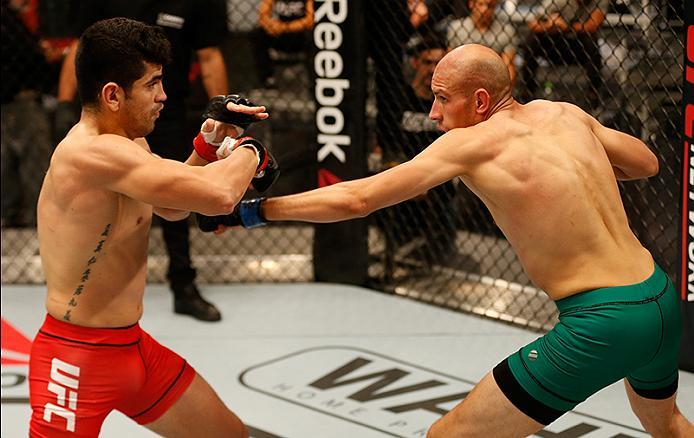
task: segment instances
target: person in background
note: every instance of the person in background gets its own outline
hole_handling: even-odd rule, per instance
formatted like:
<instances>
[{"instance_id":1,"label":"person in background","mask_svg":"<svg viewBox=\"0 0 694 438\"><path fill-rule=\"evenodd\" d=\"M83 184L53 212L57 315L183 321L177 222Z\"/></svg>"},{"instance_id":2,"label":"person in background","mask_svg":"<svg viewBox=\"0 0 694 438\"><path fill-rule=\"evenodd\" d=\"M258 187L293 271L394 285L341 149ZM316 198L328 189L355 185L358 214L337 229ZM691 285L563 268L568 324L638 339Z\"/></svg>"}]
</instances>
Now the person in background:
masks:
<instances>
[{"instance_id":1,"label":"person in background","mask_svg":"<svg viewBox=\"0 0 694 438\"><path fill-rule=\"evenodd\" d=\"M508 68L512 83L515 84L517 74L515 64L517 49L517 30L506 14L497 14L497 0L469 0L470 15L465 18L455 19L450 22L447 32L448 45L451 49L464 44L475 43L485 45L493 49L501 56Z\"/></svg>"},{"instance_id":2,"label":"person in background","mask_svg":"<svg viewBox=\"0 0 694 438\"><path fill-rule=\"evenodd\" d=\"M173 2L164 0L134 0L126 2L111 0L98 1L84 0L81 5L77 25L77 35L91 24L102 19L121 16L160 26L164 31L172 46L172 63L165 67L164 85L169 99L153 132L146 137L153 152L162 157L185 162L190 152L187 115L187 98L190 90L189 75L192 58L196 57L199 62L203 85L209 97L229 93L226 65L218 46L227 34L227 13L225 0L186 0ZM188 220L172 221L161 219L161 225L169 259L167 278L174 296L174 312L181 314L186 314L203 321L217 321L221 319L221 313L214 305L203 298L195 283L196 272L191 262ZM74 56L77 46L75 42L63 65L58 96L59 102L72 102L76 97L76 82L74 68Z\"/></svg>"},{"instance_id":3,"label":"person in background","mask_svg":"<svg viewBox=\"0 0 694 438\"><path fill-rule=\"evenodd\" d=\"M257 68L263 85L272 89L276 86L273 69L273 61L270 56L268 49L272 48L282 52L299 53L305 53L305 58L308 65L308 55L312 42L312 32L314 21L314 0L262 0L259 6L258 13L259 28L256 33L254 40Z\"/></svg>"},{"instance_id":4,"label":"person in background","mask_svg":"<svg viewBox=\"0 0 694 438\"><path fill-rule=\"evenodd\" d=\"M460 267L456 244L457 221L455 210L452 206L457 192L455 184L448 182L419 195L415 198L378 213L377 217L382 224L385 232L396 246L407 246L407 253L399 255L424 262L427 267L437 264ZM413 73L406 89L406 97L400 122L401 146L399 151L384 150L383 158L384 169L391 168L413 158L441 135L434 121L428 119L428 112L435 98L431 90L431 79L436 64L443 58L447 51L446 39L435 33L431 32L420 36L416 45L410 50L411 54L410 60Z\"/></svg>"},{"instance_id":5,"label":"person in background","mask_svg":"<svg viewBox=\"0 0 694 438\"><path fill-rule=\"evenodd\" d=\"M418 29L424 23L429 19L429 12L427 3L423 0L408 0L408 8L410 12L410 24L414 29Z\"/></svg>"},{"instance_id":6,"label":"person in background","mask_svg":"<svg viewBox=\"0 0 694 438\"><path fill-rule=\"evenodd\" d=\"M597 33L605 18L609 0L544 0L533 19L528 22L528 27L531 31L527 41L525 61L522 77L526 87L526 101L536 97L538 85L536 74L539 58L543 58L554 64L561 63L582 65L588 77L591 87L587 92L590 106L595 108L599 103L600 86L603 82L600 72L602 61L598 45Z\"/></svg>"},{"instance_id":7,"label":"person in background","mask_svg":"<svg viewBox=\"0 0 694 438\"><path fill-rule=\"evenodd\" d=\"M50 73L51 53L40 33L38 11L36 1L20 0L1 0L2 14L2 100L0 140L2 179L0 186L2 227L22 227L36 225L36 204L43 176L48 164L52 150L50 119L42 97L48 93L57 80L53 80Z\"/></svg>"}]
</instances>

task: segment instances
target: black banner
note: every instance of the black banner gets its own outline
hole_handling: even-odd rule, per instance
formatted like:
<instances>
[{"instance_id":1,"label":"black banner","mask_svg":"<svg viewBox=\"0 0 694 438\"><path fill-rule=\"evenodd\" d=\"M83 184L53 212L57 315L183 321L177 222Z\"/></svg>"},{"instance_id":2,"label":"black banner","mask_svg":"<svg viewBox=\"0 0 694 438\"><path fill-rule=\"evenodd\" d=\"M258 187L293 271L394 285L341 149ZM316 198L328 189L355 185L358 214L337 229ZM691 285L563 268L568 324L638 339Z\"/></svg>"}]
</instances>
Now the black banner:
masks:
<instances>
[{"instance_id":1,"label":"black banner","mask_svg":"<svg viewBox=\"0 0 694 438\"><path fill-rule=\"evenodd\" d=\"M680 233L681 239L679 285L682 302L683 330L683 335L680 359L680 367L690 371L694 371L694 4L685 1L686 6L685 21L684 79L683 96L683 134L681 217Z\"/></svg>"},{"instance_id":2,"label":"black banner","mask_svg":"<svg viewBox=\"0 0 694 438\"><path fill-rule=\"evenodd\" d=\"M314 69L315 77L314 94L316 106L315 122L316 130L318 181L319 186L330 185L345 180L360 178L366 175L365 127L366 61L362 7L362 0L316 0L313 36L315 48ZM315 280L360 285L366 283L368 255L366 220L361 219L331 224L319 224L315 226L313 252Z\"/></svg>"}]
</instances>

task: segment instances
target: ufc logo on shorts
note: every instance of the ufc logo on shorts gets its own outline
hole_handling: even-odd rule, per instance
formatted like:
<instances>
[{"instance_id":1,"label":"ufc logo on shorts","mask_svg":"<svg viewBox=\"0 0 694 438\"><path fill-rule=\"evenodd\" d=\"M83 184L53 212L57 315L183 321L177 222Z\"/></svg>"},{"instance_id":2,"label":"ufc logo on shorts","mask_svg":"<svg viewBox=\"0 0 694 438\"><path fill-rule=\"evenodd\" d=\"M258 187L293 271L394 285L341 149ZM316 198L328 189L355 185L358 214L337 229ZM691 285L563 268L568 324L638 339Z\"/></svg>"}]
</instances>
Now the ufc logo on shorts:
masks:
<instances>
[{"instance_id":1,"label":"ufc logo on shorts","mask_svg":"<svg viewBox=\"0 0 694 438\"><path fill-rule=\"evenodd\" d=\"M80 373L80 368L53 357L51 364L50 380L48 384L48 390L56 395L57 399L57 404L51 403L46 403L44 407L44 411L43 420L50 423L53 415L66 419L66 429L71 432L75 431L77 401L78 378Z\"/></svg>"}]
</instances>

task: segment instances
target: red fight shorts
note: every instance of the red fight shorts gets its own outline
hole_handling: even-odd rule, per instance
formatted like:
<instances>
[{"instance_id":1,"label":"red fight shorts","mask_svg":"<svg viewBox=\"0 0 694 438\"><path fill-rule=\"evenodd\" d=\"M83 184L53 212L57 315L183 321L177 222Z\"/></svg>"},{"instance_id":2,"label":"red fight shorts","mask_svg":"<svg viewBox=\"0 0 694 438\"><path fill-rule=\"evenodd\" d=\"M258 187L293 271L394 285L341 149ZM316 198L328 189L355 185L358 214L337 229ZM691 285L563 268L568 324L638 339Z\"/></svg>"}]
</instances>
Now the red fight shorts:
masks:
<instances>
[{"instance_id":1,"label":"red fight shorts","mask_svg":"<svg viewBox=\"0 0 694 438\"><path fill-rule=\"evenodd\" d=\"M118 410L140 424L151 423L162 415L181 397L196 375L195 370L182 358L157 342L137 324L121 328L94 328L82 327L60 321L48 315L35 339L31 351L29 373L31 416L30 437L98 437L104 418L113 410Z\"/></svg>"}]
</instances>

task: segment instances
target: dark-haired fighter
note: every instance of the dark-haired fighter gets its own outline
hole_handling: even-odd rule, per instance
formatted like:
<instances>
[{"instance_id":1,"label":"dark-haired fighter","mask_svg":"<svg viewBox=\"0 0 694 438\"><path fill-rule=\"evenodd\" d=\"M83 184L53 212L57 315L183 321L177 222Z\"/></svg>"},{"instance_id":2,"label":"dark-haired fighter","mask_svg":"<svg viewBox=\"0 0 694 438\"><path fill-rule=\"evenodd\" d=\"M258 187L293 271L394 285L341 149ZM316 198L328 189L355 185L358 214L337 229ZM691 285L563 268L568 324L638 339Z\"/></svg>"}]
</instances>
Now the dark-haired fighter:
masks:
<instances>
[{"instance_id":1,"label":"dark-haired fighter","mask_svg":"<svg viewBox=\"0 0 694 438\"><path fill-rule=\"evenodd\" d=\"M446 133L413 159L377 175L290 196L244 201L235 213L223 221L227 224L259 225L268 220L292 220L330 222L366 216L373 211L409 199L457 176L481 198L514 248L531 280L557 302L560 321L550 332L509 356L480 381L464 401L432 426L428 437L518 437L533 434L605 386L624 378L630 405L647 431L657 437L694 436L692 425L682 415L675 404L678 376L677 360L681 333L679 300L672 282L630 230L616 181L653 176L658 170L658 160L641 140L605 127L573 104L538 100L522 106L512 98L508 68L492 49L477 45L465 45L450 52L437 64L431 85L435 98L430 115ZM210 229L218 218L201 218Z\"/></svg>"},{"instance_id":2,"label":"dark-haired fighter","mask_svg":"<svg viewBox=\"0 0 694 438\"><path fill-rule=\"evenodd\" d=\"M191 64L195 59L202 87L209 98L229 93L227 69L220 47L227 34L227 0L99 0L95 1L80 1L73 20L72 33L76 38L90 25L100 20L116 17L125 17L161 27L171 45L171 61L166 67L163 82L167 95L167 105L161 112L154 130L146 136L146 140L152 152L163 158L184 162L190 154L187 115L193 99L189 99L191 88L190 80ZM154 224L159 224L167 258L166 280L172 293L174 313L189 315L197 320L216 321L222 319L222 314L213 302L209 301L199 289L196 283L197 271L191 256L189 225L188 220L172 221L155 218ZM56 135L65 135L74 122L70 123L73 104L77 91L74 58L78 46L76 41L69 49L63 62L57 94L59 104L56 110Z\"/></svg>"},{"instance_id":3,"label":"dark-haired fighter","mask_svg":"<svg viewBox=\"0 0 694 438\"><path fill-rule=\"evenodd\" d=\"M226 148L225 158L209 164L194 152L186 164L153 156L143 137L151 132L166 99L162 84L162 66L168 62L170 45L161 29L121 17L96 23L83 33L76 61L78 87L83 106L80 120L55 149L38 201L38 231L42 261L47 284L47 317L33 344L30 361L30 403L33 411L30 426L31 437L96 437L107 414L116 409L160 435L171 436L215 437L220 436L247 437L244 425L184 359L158 343L139 327L146 278L149 231L153 213L169 219L185 219L191 210L208 214L221 214L231 212L258 171L273 175L259 165L259 158L267 153L256 140L246 148L246 141L235 142L236 149ZM201 151L215 150L204 141L218 143L227 135L238 136L239 127L207 119L195 146ZM218 118L241 123L251 114L257 119L267 118L264 108L235 105L233 100L221 109L219 103L225 98L214 98L211 114L235 114L239 117Z\"/></svg>"}]
</instances>

